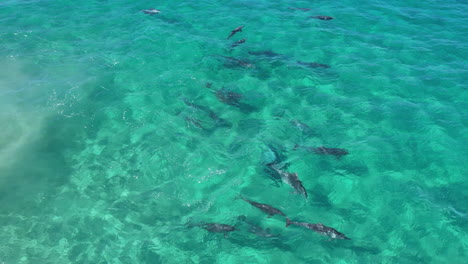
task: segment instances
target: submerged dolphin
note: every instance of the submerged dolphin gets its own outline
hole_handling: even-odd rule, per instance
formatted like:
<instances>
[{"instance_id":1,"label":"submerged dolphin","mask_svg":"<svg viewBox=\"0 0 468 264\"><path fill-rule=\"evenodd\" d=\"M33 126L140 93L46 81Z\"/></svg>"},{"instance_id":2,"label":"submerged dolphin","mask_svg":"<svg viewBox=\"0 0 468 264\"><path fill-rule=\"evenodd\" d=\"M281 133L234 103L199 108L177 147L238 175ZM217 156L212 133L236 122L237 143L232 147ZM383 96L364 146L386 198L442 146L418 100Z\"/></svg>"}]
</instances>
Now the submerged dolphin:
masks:
<instances>
[{"instance_id":1,"label":"submerged dolphin","mask_svg":"<svg viewBox=\"0 0 468 264\"><path fill-rule=\"evenodd\" d=\"M326 64L323 64L314 62L310 62L296 61L298 65L305 66L311 68L330 68L330 66Z\"/></svg>"},{"instance_id":2,"label":"submerged dolphin","mask_svg":"<svg viewBox=\"0 0 468 264\"><path fill-rule=\"evenodd\" d=\"M349 154L349 153L346 149L336 148L327 148L322 146L314 149L315 153L319 154L328 155L333 155L337 157L338 158L342 158L340 157Z\"/></svg>"},{"instance_id":3,"label":"submerged dolphin","mask_svg":"<svg viewBox=\"0 0 468 264\"><path fill-rule=\"evenodd\" d=\"M222 89L216 90L213 91L215 95L219 101L229 105L233 106L246 113L250 113L258 110L256 107L249 104L243 103L242 104L241 99L243 99L243 95L225 88L226 87L222 87Z\"/></svg>"},{"instance_id":4,"label":"submerged dolphin","mask_svg":"<svg viewBox=\"0 0 468 264\"><path fill-rule=\"evenodd\" d=\"M267 51L248 51L249 54L254 55L263 56L272 57L281 56L281 54L278 54L270 50L265 50Z\"/></svg>"},{"instance_id":5,"label":"submerged dolphin","mask_svg":"<svg viewBox=\"0 0 468 264\"><path fill-rule=\"evenodd\" d=\"M304 123L298 120L292 120L289 122L304 134L304 135L309 136L313 136L314 134L313 129L311 127Z\"/></svg>"},{"instance_id":6,"label":"submerged dolphin","mask_svg":"<svg viewBox=\"0 0 468 264\"><path fill-rule=\"evenodd\" d=\"M269 166L268 164L284 164L282 167L283 170L287 168L289 164L288 163L284 163L287 159L286 155L284 154L284 150L281 149L270 144L267 144L267 150L261 155L263 155L263 159L262 163L263 169L266 173L268 173L278 186L281 182L282 178L280 174Z\"/></svg>"},{"instance_id":7,"label":"submerged dolphin","mask_svg":"<svg viewBox=\"0 0 468 264\"><path fill-rule=\"evenodd\" d=\"M311 16L310 18L318 19L323 20L331 20L334 18L329 16L317 15L319 16Z\"/></svg>"},{"instance_id":8,"label":"submerged dolphin","mask_svg":"<svg viewBox=\"0 0 468 264\"><path fill-rule=\"evenodd\" d=\"M293 10L305 11L309 11L312 9L308 8L302 8L288 7L288 9Z\"/></svg>"},{"instance_id":9,"label":"submerged dolphin","mask_svg":"<svg viewBox=\"0 0 468 264\"><path fill-rule=\"evenodd\" d=\"M339 239L352 240L342 233L338 232L336 229L329 227L322 225L324 224L318 223L318 224L299 222L294 222L287 218L287 220L286 227L287 227L292 224L295 225L303 227L314 231L322 235L330 237L332 239Z\"/></svg>"},{"instance_id":10,"label":"submerged dolphin","mask_svg":"<svg viewBox=\"0 0 468 264\"><path fill-rule=\"evenodd\" d=\"M254 68L256 67L252 64L248 62L232 57L220 55L216 55L228 61L237 66L240 66L246 68Z\"/></svg>"},{"instance_id":11,"label":"submerged dolphin","mask_svg":"<svg viewBox=\"0 0 468 264\"><path fill-rule=\"evenodd\" d=\"M229 225L225 224L213 223L204 223L206 224L202 224L201 227L209 231L210 232L223 232L223 233L227 232L231 232L237 230L234 226Z\"/></svg>"},{"instance_id":12,"label":"submerged dolphin","mask_svg":"<svg viewBox=\"0 0 468 264\"><path fill-rule=\"evenodd\" d=\"M242 32L242 30L244 27L245 26L240 26L238 27L233 30L232 30L230 34L227 38L228 39L235 35L237 32Z\"/></svg>"},{"instance_id":13,"label":"submerged dolphin","mask_svg":"<svg viewBox=\"0 0 468 264\"><path fill-rule=\"evenodd\" d=\"M239 106L240 102L240 101L243 97L243 95L239 93L235 92L234 92L223 87L223 88L219 90L215 90L214 92L216 96L219 101L225 103L229 105L235 106Z\"/></svg>"},{"instance_id":14,"label":"submerged dolphin","mask_svg":"<svg viewBox=\"0 0 468 264\"><path fill-rule=\"evenodd\" d=\"M246 41L245 37L244 39L239 40L235 42L231 45L231 47L235 47L246 42Z\"/></svg>"},{"instance_id":15,"label":"submerged dolphin","mask_svg":"<svg viewBox=\"0 0 468 264\"><path fill-rule=\"evenodd\" d=\"M232 232L238 230L236 227L226 224L212 223L211 223L198 223L194 224L189 224L188 228L189 227L192 227L197 226L202 228L210 232L215 233L224 233L224 237L227 238L229 232Z\"/></svg>"},{"instance_id":16,"label":"submerged dolphin","mask_svg":"<svg viewBox=\"0 0 468 264\"><path fill-rule=\"evenodd\" d=\"M276 214L284 216L286 216L283 212L267 204L264 204L253 201L246 198L242 196L239 197L253 206L259 209L270 216L267 217L271 217L275 215Z\"/></svg>"},{"instance_id":17,"label":"submerged dolphin","mask_svg":"<svg viewBox=\"0 0 468 264\"><path fill-rule=\"evenodd\" d=\"M157 14L158 14L162 11L155 9L146 9L144 10L139 10L142 12L146 14L152 15Z\"/></svg>"},{"instance_id":18,"label":"submerged dolphin","mask_svg":"<svg viewBox=\"0 0 468 264\"><path fill-rule=\"evenodd\" d=\"M248 225L249 229L248 231L251 233L258 235L257 236L269 238L276 237L280 236L277 234L272 234L270 228L267 228L265 229L247 220L246 216L242 215L237 217L237 219L244 222Z\"/></svg>"},{"instance_id":19,"label":"submerged dolphin","mask_svg":"<svg viewBox=\"0 0 468 264\"><path fill-rule=\"evenodd\" d=\"M309 151L312 151L316 153L316 154L325 155L332 155L339 159L343 156L349 154L349 153L346 149L336 148L329 148L321 146L322 147L311 147L301 146L297 144L296 144L293 150L295 150L298 148L303 148Z\"/></svg>"},{"instance_id":20,"label":"submerged dolphin","mask_svg":"<svg viewBox=\"0 0 468 264\"><path fill-rule=\"evenodd\" d=\"M209 117L215 122L218 127L231 127L232 125L231 123L220 117L213 111L209 108L205 106L199 105L189 101L188 99L184 98L183 99L184 103L188 106L192 107L195 109L197 109L203 111L208 114Z\"/></svg>"},{"instance_id":21,"label":"submerged dolphin","mask_svg":"<svg viewBox=\"0 0 468 264\"><path fill-rule=\"evenodd\" d=\"M297 173L290 173L282 170L277 167L278 164L272 163L266 165L269 167L280 175L281 175L282 180L295 189L298 193L302 194L306 199L308 196L307 192L299 178Z\"/></svg>"},{"instance_id":22,"label":"submerged dolphin","mask_svg":"<svg viewBox=\"0 0 468 264\"><path fill-rule=\"evenodd\" d=\"M188 127L191 125L198 128L203 130L204 131L208 131L210 130L206 128L202 125L203 121L194 117L188 116L184 116L184 120L186 121L187 128Z\"/></svg>"}]
</instances>

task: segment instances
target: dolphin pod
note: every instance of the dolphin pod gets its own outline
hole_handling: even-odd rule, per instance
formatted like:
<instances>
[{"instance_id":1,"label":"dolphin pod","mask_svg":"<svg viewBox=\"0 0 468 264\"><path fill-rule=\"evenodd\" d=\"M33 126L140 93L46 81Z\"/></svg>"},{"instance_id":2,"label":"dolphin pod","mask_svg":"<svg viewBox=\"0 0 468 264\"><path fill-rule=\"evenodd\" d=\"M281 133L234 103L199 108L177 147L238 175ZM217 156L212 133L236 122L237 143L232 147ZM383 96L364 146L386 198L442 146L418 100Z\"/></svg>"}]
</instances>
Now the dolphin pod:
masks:
<instances>
[{"instance_id":1,"label":"dolphin pod","mask_svg":"<svg viewBox=\"0 0 468 264\"><path fill-rule=\"evenodd\" d=\"M344 234L331 227L326 226L320 223L316 224L312 223L291 221L283 212L276 208L270 205L266 204L259 203L249 199L243 196L238 197L267 214L271 217L277 215L284 216L286 219L286 227L291 225L295 225L301 227L314 231L319 234L328 237L331 239L352 240ZM203 222L197 223L193 223L189 222L187 227L192 227L196 226L204 229L212 233L223 233L225 238L228 238L228 233L240 230L236 227L228 224L214 223L207 223ZM238 217L237 216L237 220L245 222L248 225L249 229L248 231L262 237L270 238L280 236L276 234L272 234L268 228L265 229L248 221L247 220L246 216L242 215Z\"/></svg>"},{"instance_id":2,"label":"dolphin pod","mask_svg":"<svg viewBox=\"0 0 468 264\"><path fill-rule=\"evenodd\" d=\"M243 196L238 196L243 200L264 213L271 217L278 215L286 218L286 227L293 225L311 230L321 235L334 239L350 240L349 237L333 228L319 223L312 223L292 221L285 213L271 205L254 201ZM289 164L279 151L269 146L275 157L273 161L263 163L262 166L267 168L268 172L289 185L299 194L308 199L308 193L296 172L291 173L287 171ZM268 50L264 51L248 51L249 55L256 56L261 59L280 60L287 61L297 66L309 68L313 69L318 68L330 68L330 65L314 62L307 62L299 60L291 60L291 56L287 56ZM222 103L242 109L254 109L253 107L242 102L244 95L223 87L222 89L212 90L218 100ZM197 226L211 233L222 233L226 239L231 232L240 230L234 225L212 222L202 222L194 224L190 224L189 227ZM209 118L213 120L217 127L232 127L231 123L222 118L208 107L196 104L185 98L182 100L187 106L205 113ZM338 159L350 153L345 149L324 147L311 147L301 146L296 144L294 150L301 148L319 155L332 155ZM258 225L246 220L246 216L238 216L237 221L243 221L248 227L250 232L259 236L269 238L279 236L272 234L268 228L265 229ZM216 55L224 61L228 66L239 66L245 68L256 68L253 64L234 57L220 55ZM205 127L204 121L192 116L185 116L184 118L187 125L201 129L206 131L211 130ZM297 120L293 120L289 122L307 136L312 137L315 133L308 125ZM161 11L156 9L145 9L139 11L145 14L152 15L161 13ZM227 39L229 39L238 33L243 31L244 26L239 26L231 31ZM321 15L315 15L308 18L323 20L330 20L334 19L333 17ZM234 42L230 45L232 49L246 42L247 38L243 38ZM306 8L298 8L290 7L287 9L302 11L309 11L312 9ZM213 83L207 82L204 87L211 89Z\"/></svg>"}]
</instances>

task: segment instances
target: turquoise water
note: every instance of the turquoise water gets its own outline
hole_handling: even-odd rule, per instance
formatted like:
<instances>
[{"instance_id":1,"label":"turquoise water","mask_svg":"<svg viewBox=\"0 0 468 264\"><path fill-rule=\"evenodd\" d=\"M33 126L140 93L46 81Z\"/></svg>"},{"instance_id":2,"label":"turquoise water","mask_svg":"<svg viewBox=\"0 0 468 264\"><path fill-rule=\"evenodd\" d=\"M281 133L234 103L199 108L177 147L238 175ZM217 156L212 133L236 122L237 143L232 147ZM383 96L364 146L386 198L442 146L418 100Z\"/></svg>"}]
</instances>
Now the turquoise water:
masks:
<instances>
[{"instance_id":1,"label":"turquoise water","mask_svg":"<svg viewBox=\"0 0 468 264\"><path fill-rule=\"evenodd\" d=\"M212 1L62 1L3 1L0 5L0 124L0 264L26 263L465 263L468 258L468 191L466 157L468 153L468 85L468 4L464 1ZM287 227L281 216L270 217L238 198L239 194L277 207L295 221L325 224L345 234L353 240L331 240L305 228ZM306 200L288 185L271 177L264 169L274 158L271 147L282 153L288 172L297 172L309 196ZM340 159L293 149L294 145L344 148L350 153ZM242 94L242 108L220 102L214 93L223 88ZM234 225L239 229L226 236L190 225L213 222ZM266 238L250 232L250 223L278 236ZM155 7L163 12L153 17L137 11ZM326 64L331 68L309 68L296 61ZM248 53L270 50L281 55L270 57ZM226 41L231 30L244 24L245 29ZM231 125L220 125L209 113L215 113ZM333 20L308 19L315 15L333 16ZM246 37L245 43L231 49L231 43ZM310 11L291 10L287 7L311 8ZM292 125L296 119L310 128ZM208 109L185 105L184 100Z\"/></svg>"}]
</instances>

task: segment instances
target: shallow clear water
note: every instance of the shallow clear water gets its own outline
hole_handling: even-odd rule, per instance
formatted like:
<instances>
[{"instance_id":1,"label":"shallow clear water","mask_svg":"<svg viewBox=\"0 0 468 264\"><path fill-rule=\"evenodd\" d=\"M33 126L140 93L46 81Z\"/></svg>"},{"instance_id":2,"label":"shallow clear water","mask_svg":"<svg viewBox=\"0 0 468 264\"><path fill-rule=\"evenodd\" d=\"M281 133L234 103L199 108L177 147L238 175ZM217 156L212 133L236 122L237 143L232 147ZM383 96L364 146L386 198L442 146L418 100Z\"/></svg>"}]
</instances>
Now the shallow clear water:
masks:
<instances>
[{"instance_id":1,"label":"shallow clear water","mask_svg":"<svg viewBox=\"0 0 468 264\"><path fill-rule=\"evenodd\" d=\"M268 1L165 1L158 3L123 1L7 1L0 2L0 124L0 263L464 263L468 257L468 218L467 147L468 5L465 1ZM284 217L270 217L238 198L239 194L280 209L293 220L331 226L353 240L330 240L312 231L293 226L286 228ZM310 197L306 199L265 171L265 164L275 159L270 146L282 151L288 172L297 172ZM295 145L345 148L350 153L340 159L293 149ZM205 222L231 224L239 229L226 237L195 226ZM242 108L220 102L214 92L223 88L242 94ZM264 237L249 232L252 224L280 236ZM161 14L150 16L137 11L148 8L161 9ZM330 68L308 67L297 61L327 64ZM246 28L227 41L230 31L242 24ZM248 52L272 50L277 56L253 55ZM333 20L308 19L315 15L333 16ZM247 42L231 49L230 44L245 37ZM291 10L287 7L311 8L310 11ZM232 125L223 125L212 112ZM295 119L309 126L293 125Z\"/></svg>"}]
</instances>

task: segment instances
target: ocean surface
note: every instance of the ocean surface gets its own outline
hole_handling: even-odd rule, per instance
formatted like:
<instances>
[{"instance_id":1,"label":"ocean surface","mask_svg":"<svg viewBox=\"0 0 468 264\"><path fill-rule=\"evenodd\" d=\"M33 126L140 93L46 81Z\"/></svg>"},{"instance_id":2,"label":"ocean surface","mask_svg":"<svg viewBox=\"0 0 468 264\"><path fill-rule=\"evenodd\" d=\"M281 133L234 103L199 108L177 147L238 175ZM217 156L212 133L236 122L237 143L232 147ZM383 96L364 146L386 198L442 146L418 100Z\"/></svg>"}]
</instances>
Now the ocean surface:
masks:
<instances>
[{"instance_id":1,"label":"ocean surface","mask_svg":"<svg viewBox=\"0 0 468 264\"><path fill-rule=\"evenodd\" d=\"M468 2L454 0L272 1L260 0L138 1L120 0L112 1L96 0L74 1L2 0L0 6L0 264L133 263L357 263L468 263ZM278 208L293 221L326 225L344 234L352 240L333 239L297 225L285 226L286 218L280 215L269 216L240 197ZM296 192L283 176L297 174L308 196ZM209 232L210 222L235 226L234 232ZM321 147L345 149L348 155L334 155ZM139 11L152 8L162 11L153 16ZM245 28L227 40L230 32L241 25ZM312 18L318 15L334 17L331 21ZM242 38L246 42L231 47Z\"/></svg>"}]
</instances>

